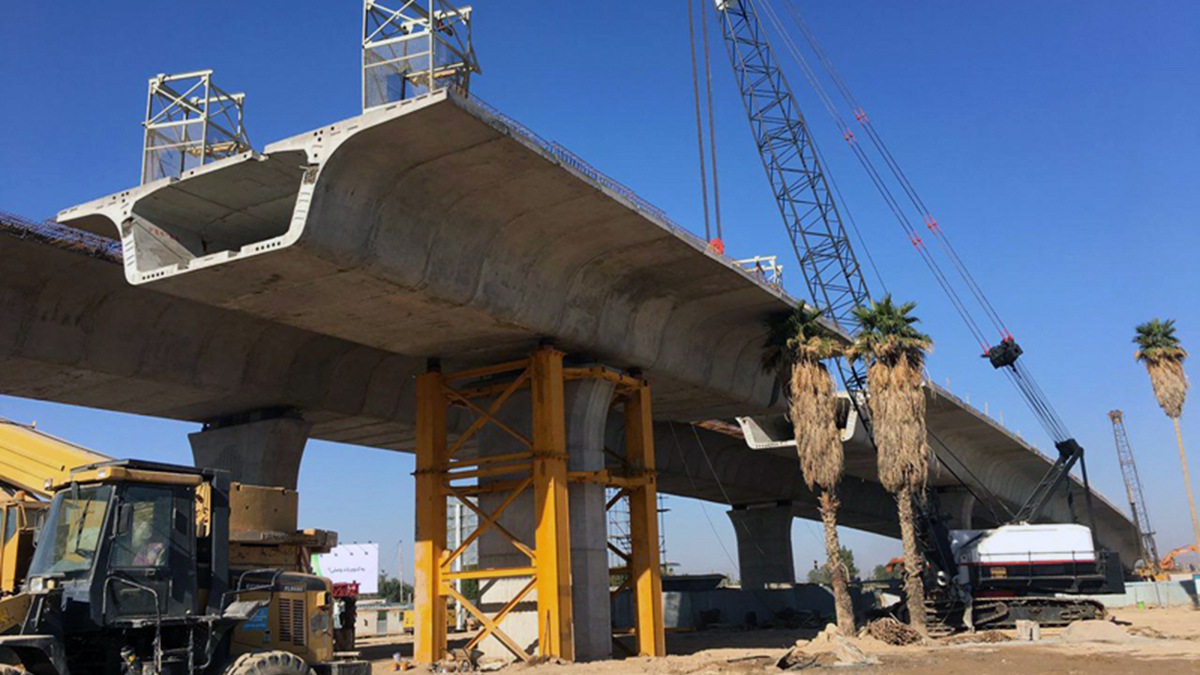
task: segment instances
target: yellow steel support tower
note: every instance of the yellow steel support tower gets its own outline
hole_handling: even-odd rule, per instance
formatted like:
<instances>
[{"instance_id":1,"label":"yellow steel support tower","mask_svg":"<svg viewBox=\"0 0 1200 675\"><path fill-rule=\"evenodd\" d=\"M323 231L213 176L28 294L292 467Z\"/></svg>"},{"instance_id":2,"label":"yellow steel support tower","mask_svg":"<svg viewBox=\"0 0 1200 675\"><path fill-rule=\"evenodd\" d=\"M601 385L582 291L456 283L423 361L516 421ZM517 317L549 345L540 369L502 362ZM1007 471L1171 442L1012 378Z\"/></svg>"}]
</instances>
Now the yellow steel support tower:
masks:
<instances>
[{"instance_id":1,"label":"yellow steel support tower","mask_svg":"<svg viewBox=\"0 0 1200 675\"><path fill-rule=\"evenodd\" d=\"M629 488L631 545L630 576L635 612L635 629L639 655L665 655L665 650L661 582L661 567L659 543L657 497L654 475L655 464L649 387L643 383L629 395L625 402L626 444L626 458L633 472L646 479Z\"/></svg>"},{"instance_id":2,"label":"yellow steel support tower","mask_svg":"<svg viewBox=\"0 0 1200 675\"><path fill-rule=\"evenodd\" d=\"M439 371L432 371L417 377L416 470L415 482L416 500L414 606L415 657L418 661L431 662L440 659L446 648L446 605L443 599L440 562L446 544L446 503L441 484L446 462L446 400Z\"/></svg>"},{"instance_id":3,"label":"yellow steel support tower","mask_svg":"<svg viewBox=\"0 0 1200 675\"><path fill-rule=\"evenodd\" d=\"M564 368L562 352L543 345L530 358L445 374L435 365L417 379L417 433L415 591L415 660L428 663L439 660L446 654L446 600L451 597L478 620L483 628L465 644L468 651L492 635L523 661L534 658L500 627L504 619L536 588L538 656L574 659L567 482L588 481L620 488L635 513L634 540L629 566L637 611L636 632L640 654L664 655L653 445L651 431L649 386L642 380L602 367ZM613 381L624 404L627 428L625 472L618 476L607 471L567 472L564 389L566 380L597 378ZM488 529L498 533L529 560L527 566L454 571L452 564ZM490 616L454 588L455 579L529 578L511 599ZM519 442L521 451L473 458L454 457L472 436L489 423ZM499 523L502 514L528 488L533 494L535 522L532 549ZM446 499L455 497L478 516L478 526L451 551L446 544ZM501 421L496 415L514 393L528 386L530 391L532 436L528 437ZM447 443L446 410L451 404L471 411L476 418L453 442ZM489 513L470 498L489 493L505 495Z\"/></svg>"}]
</instances>

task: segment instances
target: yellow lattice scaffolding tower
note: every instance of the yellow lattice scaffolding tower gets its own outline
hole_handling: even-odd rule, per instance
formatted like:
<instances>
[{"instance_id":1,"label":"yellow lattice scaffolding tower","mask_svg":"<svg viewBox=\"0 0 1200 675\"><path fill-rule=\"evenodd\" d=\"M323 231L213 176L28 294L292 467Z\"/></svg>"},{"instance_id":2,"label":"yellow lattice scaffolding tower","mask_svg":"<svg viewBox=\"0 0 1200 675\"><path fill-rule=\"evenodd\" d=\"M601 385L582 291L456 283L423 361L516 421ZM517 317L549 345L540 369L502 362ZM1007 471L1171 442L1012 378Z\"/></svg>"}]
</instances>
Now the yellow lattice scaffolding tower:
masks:
<instances>
[{"instance_id":1,"label":"yellow lattice scaffolding tower","mask_svg":"<svg viewBox=\"0 0 1200 675\"><path fill-rule=\"evenodd\" d=\"M442 373L436 363L416 379L417 413L415 596L415 660L428 663L438 661L447 653L447 598L452 598L477 619L482 627L465 645L468 652L492 635L523 661L539 656L574 660L567 488L569 481L587 481L617 488L631 500L632 532L628 586L633 591L636 616L635 634L640 655L664 655L657 507L649 385L645 380L604 367L564 368L562 351L543 345L528 358L451 373ZM566 381L591 378L611 380L624 407L626 434L624 470L568 472L564 393ZM502 536L529 561L527 565L454 571L453 562L488 529ZM527 582L490 617L452 585L456 579L528 578ZM500 627L505 618L535 589L538 633L536 655L527 652ZM521 451L470 458L454 456L484 425L491 425L518 441ZM525 490L532 490L535 522L532 548L499 523L501 515ZM446 541L447 499L457 499L478 516L478 526L450 551ZM529 387L531 433L528 437L501 421L497 414L514 393ZM475 419L450 443L447 431L447 409L454 405L474 413ZM489 513L470 498L488 493L505 495Z\"/></svg>"}]
</instances>

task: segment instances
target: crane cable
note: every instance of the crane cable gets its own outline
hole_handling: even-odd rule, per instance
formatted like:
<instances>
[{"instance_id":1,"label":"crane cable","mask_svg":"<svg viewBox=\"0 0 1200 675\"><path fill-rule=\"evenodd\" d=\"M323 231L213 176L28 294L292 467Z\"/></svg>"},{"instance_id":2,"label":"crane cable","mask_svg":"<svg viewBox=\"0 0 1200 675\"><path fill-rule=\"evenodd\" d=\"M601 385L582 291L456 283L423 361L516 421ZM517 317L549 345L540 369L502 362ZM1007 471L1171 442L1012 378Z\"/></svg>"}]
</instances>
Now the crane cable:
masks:
<instances>
[{"instance_id":1,"label":"crane cable","mask_svg":"<svg viewBox=\"0 0 1200 675\"><path fill-rule=\"evenodd\" d=\"M953 266L1000 335L1001 341L1012 340L1011 333L961 258L872 124L796 7L792 0L783 0L806 41L816 54L845 101L915 208ZM855 141L852 133L827 93L779 20L769 3L766 7L769 17L793 56L862 164L894 213L899 209L898 203L869 158ZM1034 378L1022 362L1017 361L1004 371L1023 396L1031 411L1057 443L1071 437L1065 425ZM931 255L918 244L919 240L906 216L897 214L914 244L961 316L986 352L987 342L959 296Z\"/></svg>"},{"instance_id":2,"label":"crane cable","mask_svg":"<svg viewBox=\"0 0 1200 675\"><path fill-rule=\"evenodd\" d=\"M763 6L768 19L782 38L789 53L796 62L848 143L859 162L867 172L869 177L922 259L930 270L983 351L987 351L987 341L982 330L975 321L962 299L924 243L905 211L870 158L856 141L854 135L795 43L784 29L781 21L769 3L763 2Z\"/></svg>"},{"instance_id":3,"label":"crane cable","mask_svg":"<svg viewBox=\"0 0 1200 675\"><path fill-rule=\"evenodd\" d=\"M699 79L695 43L694 18L694 10L692 0L687 0L686 5L688 20L689 48L690 48L693 90L699 158L701 192L703 204L703 208L705 232L705 240L710 241L712 236L709 213L709 202L707 192L707 174L703 134L703 123L700 104Z\"/></svg>"},{"instance_id":4,"label":"crane cable","mask_svg":"<svg viewBox=\"0 0 1200 675\"><path fill-rule=\"evenodd\" d=\"M715 140L715 127L713 111L711 74L710 62L707 13L702 5L700 8L701 22L702 51L704 64L710 151L710 164L712 171L713 199L716 235L716 239L723 242L723 237L719 196L718 173Z\"/></svg>"},{"instance_id":5,"label":"crane cable","mask_svg":"<svg viewBox=\"0 0 1200 675\"><path fill-rule=\"evenodd\" d=\"M1001 339L1012 336L998 313L969 270L890 150L876 130L861 106L830 59L801 13L792 0L783 0L793 20L800 29L802 35L820 61L836 87L873 144L884 160L933 235L993 324L1000 332Z\"/></svg>"}]
</instances>

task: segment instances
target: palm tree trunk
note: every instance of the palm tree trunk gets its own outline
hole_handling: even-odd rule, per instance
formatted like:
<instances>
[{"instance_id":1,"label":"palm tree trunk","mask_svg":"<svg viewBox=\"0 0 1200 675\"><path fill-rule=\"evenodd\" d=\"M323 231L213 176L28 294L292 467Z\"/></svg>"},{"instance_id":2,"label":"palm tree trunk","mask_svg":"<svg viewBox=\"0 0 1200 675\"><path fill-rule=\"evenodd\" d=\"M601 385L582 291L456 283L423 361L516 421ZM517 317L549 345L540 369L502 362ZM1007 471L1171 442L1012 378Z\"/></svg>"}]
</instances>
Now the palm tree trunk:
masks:
<instances>
[{"instance_id":1,"label":"palm tree trunk","mask_svg":"<svg viewBox=\"0 0 1200 675\"><path fill-rule=\"evenodd\" d=\"M1192 491L1188 469L1183 445L1178 417L1173 417L1174 428L1177 441L1179 456L1181 463L1182 475L1186 490L1189 505L1194 537L1197 548L1200 549L1200 523L1197 519L1196 509Z\"/></svg>"},{"instance_id":2,"label":"palm tree trunk","mask_svg":"<svg viewBox=\"0 0 1200 675\"><path fill-rule=\"evenodd\" d=\"M910 619L910 625L923 636L927 635L926 619L924 601L924 591L921 578L922 558L917 545L913 505L913 492L911 487L904 487L897 495L897 501L904 555L905 588Z\"/></svg>"},{"instance_id":3,"label":"palm tree trunk","mask_svg":"<svg viewBox=\"0 0 1200 675\"><path fill-rule=\"evenodd\" d=\"M832 490L822 490L819 499L819 510L824 528L824 538L827 557L827 566L830 572L831 585L834 599L837 625L843 635L852 636L856 635L856 628L852 601L848 589L847 571L841 559L840 544L837 532L837 511L840 504Z\"/></svg>"}]
</instances>

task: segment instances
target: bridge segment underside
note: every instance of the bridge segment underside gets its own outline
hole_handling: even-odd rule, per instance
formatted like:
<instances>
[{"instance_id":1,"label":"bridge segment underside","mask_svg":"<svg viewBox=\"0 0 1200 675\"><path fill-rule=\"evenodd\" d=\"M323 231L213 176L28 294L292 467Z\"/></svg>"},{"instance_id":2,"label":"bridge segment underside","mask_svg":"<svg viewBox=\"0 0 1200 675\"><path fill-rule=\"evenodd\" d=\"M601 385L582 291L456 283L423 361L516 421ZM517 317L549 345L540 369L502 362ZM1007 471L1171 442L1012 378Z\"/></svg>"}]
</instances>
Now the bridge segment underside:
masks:
<instances>
[{"instance_id":1,"label":"bridge segment underside","mask_svg":"<svg viewBox=\"0 0 1200 675\"><path fill-rule=\"evenodd\" d=\"M413 380L431 356L459 369L521 356L547 337L577 360L640 370L653 385L657 466L662 492L733 504L788 503L797 517L816 518L814 501L799 479L792 450L751 451L741 439L688 425L688 421L779 412L771 377L759 369L763 315L795 304L777 288L749 275L585 165L482 107L453 95L438 94L375 111L191 171L179 179L151 183L63 211L60 221L123 241L123 262L0 230L0 259L7 261L0 292L0 393L204 423L258 410L283 409L299 412L314 438L411 452L416 401ZM933 475L958 519L984 525L998 519L959 484L1016 506L1050 465L1035 449L944 392L936 389L929 422L941 468ZM841 519L848 526L894 536L897 531L893 504L874 479L871 450L851 441ZM1132 525L1110 503L1099 499L1100 540L1132 560ZM1046 509L1049 520L1070 516L1065 498Z\"/></svg>"}]
</instances>

